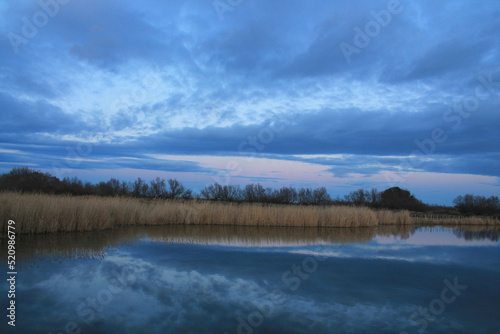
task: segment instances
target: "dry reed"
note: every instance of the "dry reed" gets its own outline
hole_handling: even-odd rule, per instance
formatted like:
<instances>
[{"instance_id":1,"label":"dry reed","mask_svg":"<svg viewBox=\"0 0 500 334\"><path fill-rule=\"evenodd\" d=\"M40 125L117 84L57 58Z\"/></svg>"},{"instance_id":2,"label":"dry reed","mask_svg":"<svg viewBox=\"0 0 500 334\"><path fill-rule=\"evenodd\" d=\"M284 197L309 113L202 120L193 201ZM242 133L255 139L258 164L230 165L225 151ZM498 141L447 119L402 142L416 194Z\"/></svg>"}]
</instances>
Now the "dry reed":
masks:
<instances>
[{"instance_id":1,"label":"dry reed","mask_svg":"<svg viewBox=\"0 0 500 334\"><path fill-rule=\"evenodd\" d=\"M224 225L316 227L366 227L384 225L428 224L433 222L423 218L412 218L408 211L374 210L362 207L332 206L267 205L246 203L241 204L199 201L152 200L118 197L89 197L59 196L40 194L24 194L5 192L0 194L0 205L1 233L7 230L7 221L11 219L16 221L16 233L39 233L104 230L118 227L138 225ZM497 219L472 217L442 222L446 224L491 225L500 223Z\"/></svg>"}]
</instances>

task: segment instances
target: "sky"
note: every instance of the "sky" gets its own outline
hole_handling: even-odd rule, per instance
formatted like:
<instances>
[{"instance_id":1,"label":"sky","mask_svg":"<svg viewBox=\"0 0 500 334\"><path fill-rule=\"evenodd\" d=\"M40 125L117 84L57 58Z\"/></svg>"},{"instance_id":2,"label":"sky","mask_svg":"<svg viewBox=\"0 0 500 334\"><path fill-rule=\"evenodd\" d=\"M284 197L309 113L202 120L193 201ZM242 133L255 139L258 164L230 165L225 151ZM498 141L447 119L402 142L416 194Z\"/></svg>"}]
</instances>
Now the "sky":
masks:
<instances>
[{"instance_id":1,"label":"sky","mask_svg":"<svg viewBox=\"0 0 500 334\"><path fill-rule=\"evenodd\" d=\"M74 176L93 183L113 177L128 180L157 177L175 178L196 192L211 183L243 185L256 182L275 189L287 184L297 187L326 187L333 199L359 188L386 189L393 186L406 188L426 203L451 205L454 197L468 193L487 196L500 195L500 1L397 1L213 0L185 1L68 0L0 1L0 173L4 173L17 166L26 166L61 177Z\"/></svg>"}]
</instances>

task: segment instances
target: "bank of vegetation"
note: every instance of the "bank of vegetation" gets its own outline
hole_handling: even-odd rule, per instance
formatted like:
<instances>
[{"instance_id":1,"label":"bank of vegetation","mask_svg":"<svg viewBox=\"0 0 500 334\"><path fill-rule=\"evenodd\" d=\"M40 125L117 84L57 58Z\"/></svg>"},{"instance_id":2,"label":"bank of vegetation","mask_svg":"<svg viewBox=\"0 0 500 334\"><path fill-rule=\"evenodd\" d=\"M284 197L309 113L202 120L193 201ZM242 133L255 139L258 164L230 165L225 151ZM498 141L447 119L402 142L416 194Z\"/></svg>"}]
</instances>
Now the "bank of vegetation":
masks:
<instances>
[{"instance_id":1,"label":"bank of vegetation","mask_svg":"<svg viewBox=\"0 0 500 334\"><path fill-rule=\"evenodd\" d=\"M488 198L470 195L460 196L455 199L456 208L443 208L431 207L416 199L409 191L395 187L383 191L358 189L341 199L332 199L324 187L314 189L285 187L279 189L265 188L259 184L250 184L243 187L230 185L210 184L196 194L174 179L165 180L160 178L147 182L139 178L132 183L114 179L96 184L84 183L77 178L61 180L49 174L25 168L16 168L0 177L0 214L2 233L9 219L15 219L18 233L41 233L71 231L93 231L133 225L157 225L180 224L205 225L283 226L322 227L362 227L389 224L427 224L431 223L473 225L492 225L499 224L498 216L500 209L498 197ZM437 216L428 213L439 209L441 214Z\"/></svg>"},{"instance_id":2,"label":"bank of vegetation","mask_svg":"<svg viewBox=\"0 0 500 334\"><path fill-rule=\"evenodd\" d=\"M402 225L417 224L429 224L433 221L411 217L409 211L404 210L400 211L381 209L377 210L365 207L339 206L313 206L252 203L233 203L202 200L150 199L142 199L127 197L74 196L68 195L25 194L4 191L0 195L0 217L2 233L6 232L8 219L16 221L16 233L39 233L104 230L127 226L146 225L233 225L256 226L330 227L366 227L390 224ZM500 224L499 220L489 217L450 218L447 224L480 225L491 225Z\"/></svg>"}]
</instances>

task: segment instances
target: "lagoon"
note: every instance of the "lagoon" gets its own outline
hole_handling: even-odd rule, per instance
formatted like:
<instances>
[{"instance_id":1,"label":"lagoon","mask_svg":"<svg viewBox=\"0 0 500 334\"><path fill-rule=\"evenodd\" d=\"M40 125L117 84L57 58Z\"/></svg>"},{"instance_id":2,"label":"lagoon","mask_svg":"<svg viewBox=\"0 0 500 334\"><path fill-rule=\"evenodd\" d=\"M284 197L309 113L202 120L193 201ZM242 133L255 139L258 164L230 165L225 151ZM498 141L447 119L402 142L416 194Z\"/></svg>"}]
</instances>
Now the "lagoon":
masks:
<instances>
[{"instance_id":1,"label":"lagoon","mask_svg":"<svg viewBox=\"0 0 500 334\"><path fill-rule=\"evenodd\" d=\"M462 228L387 226L363 228L271 228L232 226L162 226L158 227L132 227L107 231L18 236L18 272L16 284L16 328L8 327L5 315L0 327L2 333L304 333L500 333L500 285L500 245L498 228ZM0 286L5 293L1 303L7 307L8 282ZM6 249L6 239L0 239L2 249Z\"/></svg>"}]
</instances>

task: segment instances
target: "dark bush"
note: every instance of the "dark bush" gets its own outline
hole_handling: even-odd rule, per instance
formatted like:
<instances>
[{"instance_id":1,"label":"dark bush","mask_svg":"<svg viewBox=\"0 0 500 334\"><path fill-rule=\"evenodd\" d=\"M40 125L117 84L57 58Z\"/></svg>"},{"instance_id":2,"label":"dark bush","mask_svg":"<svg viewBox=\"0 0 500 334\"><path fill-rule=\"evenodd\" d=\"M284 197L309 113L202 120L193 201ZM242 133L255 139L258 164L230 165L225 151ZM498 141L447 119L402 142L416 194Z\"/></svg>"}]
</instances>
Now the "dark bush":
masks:
<instances>
[{"instance_id":1,"label":"dark bush","mask_svg":"<svg viewBox=\"0 0 500 334\"><path fill-rule=\"evenodd\" d=\"M380 206L388 209L399 210L404 209L414 211L422 211L426 209L426 205L416 198L407 190L402 189L398 187L392 187L382 192L380 196Z\"/></svg>"}]
</instances>

